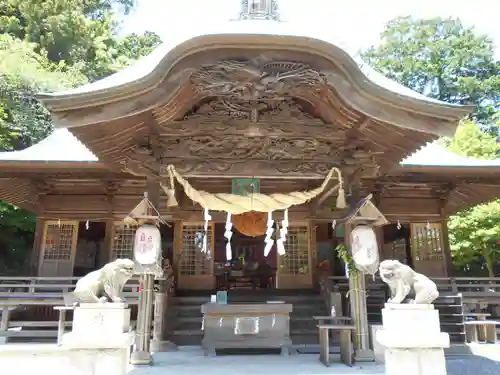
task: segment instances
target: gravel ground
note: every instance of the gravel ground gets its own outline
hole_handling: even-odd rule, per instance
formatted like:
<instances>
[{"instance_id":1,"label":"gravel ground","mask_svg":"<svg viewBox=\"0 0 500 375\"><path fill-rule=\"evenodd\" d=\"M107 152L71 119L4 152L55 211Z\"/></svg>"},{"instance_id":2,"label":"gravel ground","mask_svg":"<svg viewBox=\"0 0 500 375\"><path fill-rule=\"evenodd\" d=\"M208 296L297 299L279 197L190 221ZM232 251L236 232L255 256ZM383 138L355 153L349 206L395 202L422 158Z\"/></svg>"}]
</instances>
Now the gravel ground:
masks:
<instances>
[{"instance_id":1,"label":"gravel ground","mask_svg":"<svg viewBox=\"0 0 500 375\"><path fill-rule=\"evenodd\" d=\"M447 367L448 375L500 375L500 358L496 358L496 360L489 358L475 355L473 356L469 356L462 358L451 358L447 360Z\"/></svg>"}]
</instances>

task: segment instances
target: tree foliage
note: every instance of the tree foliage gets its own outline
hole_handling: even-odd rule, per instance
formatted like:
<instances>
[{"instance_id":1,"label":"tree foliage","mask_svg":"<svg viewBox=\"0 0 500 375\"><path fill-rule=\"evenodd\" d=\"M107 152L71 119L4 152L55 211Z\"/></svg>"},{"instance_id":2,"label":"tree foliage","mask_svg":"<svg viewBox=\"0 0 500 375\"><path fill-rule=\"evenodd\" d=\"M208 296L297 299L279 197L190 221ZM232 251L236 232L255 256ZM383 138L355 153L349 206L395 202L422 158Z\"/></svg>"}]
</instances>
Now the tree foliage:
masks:
<instances>
[{"instance_id":1,"label":"tree foliage","mask_svg":"<svg viewBox=\"0 0 500 375\"><path fill-rule=\"evenodd\" d=\"M497 242L500 238L500 200L487 204L479 205L456 215L449 219L450 241L453 260L456 265L465 269L470 269L473 264L479 263L481 267L487 270L489 277L495 277L495 263L500 261L500 244Z\"/></svg>"},{"instance_id":2,"label":"tree foliage","mask_svg":"<svg viewBox=\"0 0 500 375\"><path fill-rule=\"evenodd\" d=\"M159 43L159 38L156 34L149 32L143 36L135 35L121 39L116 34L118 24L115 18L117 8L121 9L126 13L135 5L133 0L0 0L0 33L5 33L34 44L38 53L46 55L49 60L56 63L63 62L67 66L75 67L91 80L102 78L121 69L138 56L137 51L141 49L140 45L144 43L145 50ZM131 54L123 48L129 38L135 46Z\"/></svg>"},{"instance_id":3,"label":"tree foliage","mask_svg":"<svg viewBox=\"0 0 500 375\"><path fill-rule=\"evenodd\" d=\"M500 62L494 59L494 45L491 39L486 36L477 34L473 28L464 27L459 20L448 18L417 19L412 17L398 17L388 23L381 35L381 43L363 53L362 58L373 67L385 75L425 95L451 103L478 105L474 118L486 126L493 126L491 117L500 104Z\"/></svg>"},{"instance_id":4,"label":"tree foliage","mask_svg":"<svg viewBox=\"0 0 500 375\"><path fill-rule=\"evenodd\" d=\"M86 77L73 68L64 66L62 62L56 65L52 63L44 56L34 52L35 45L15 38L7 34L2 34L0 38L0 114L0 150L11 150L22 149L39 141L48 135L52 129L52 121L48 112L35 97L36 93L42 91L54 91L72 87L86 82Z\"/></svg>"},{"instance_id":5,"label":"tree foliage","mask_svg":"<svg viewBox=\"0 0 500 375\"><path fill-rule=\"evenodd\" d=\"M459 154L477 159L491 160L494 159L500 159L500 144L496 138L487 133L483 132L477 124L472 121L466 120L461 123L454 137L447 144L449 150Z\"/></svg>"},{"instance_id":6,"label":"tree foliage","mask_svg":"<svg viewBox=\"0 0 500 375\"><path fill-rule=\"evenodd\" d=\"M448 221L452 254L455 265L465 270L471 270L477 263L482 269L487 270L489 277L494 277L495 263L500 260L500 203L500 199L490 203L477 206L451 217ZM500 159L500 145L494 137L481 131L477 125L470 121L465 121L459 128L455 136L448 145L449 149L462 155L479 159Z\"/></svg>"},{"instance_id":7,"label":"tree foliage","mask_svg":"<svg viewBox=\"0 0 500 375\"><path fill-rule=\"evenodd\" d=\"M24 149L46 137L52 130L52 123L49 113L34 96L41 91L50 92L69 88L104 77L126 67L133 61L147 54L160 43L159 36L149 31L141 35L134 34L123 37L117 37L118 24L115 19L118 11L126 14L134 6L135 0L0 0L0 151ZM25 272L29 261L34 235L35 217L29 212L0 201L0 273L16 273Z\"/></svg>"}]
</instances>

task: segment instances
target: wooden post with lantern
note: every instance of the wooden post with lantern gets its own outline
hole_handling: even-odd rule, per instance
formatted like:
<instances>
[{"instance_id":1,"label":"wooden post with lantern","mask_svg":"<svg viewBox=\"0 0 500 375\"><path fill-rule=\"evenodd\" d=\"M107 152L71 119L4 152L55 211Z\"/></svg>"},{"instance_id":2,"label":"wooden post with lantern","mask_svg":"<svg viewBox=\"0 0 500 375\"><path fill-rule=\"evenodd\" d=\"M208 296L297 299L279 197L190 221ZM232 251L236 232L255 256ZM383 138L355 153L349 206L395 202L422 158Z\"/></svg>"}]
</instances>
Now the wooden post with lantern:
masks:
<instances>
[{"instance_id":1,"label":"wooden post with lantern","mask_svg":"<svg viewBox=\"0 0 500 375\"><path fill-rule=\"evenodd\" d=\"M368 319L367 315L366 292L366 274L376 274L378 267L378 245L376 235L373 228L387 224L387 220L371 201L372 196L371 194L358 202L354 210L341 220L345 223L344 241L350 255L350 258L355 267L355 273L349 275L349 299L351 315L356 328L355 333L354 345L355 351L355 360L358 362L369 361L374 361L374 356L373 351L370 347ZM347 264L346 269L350 268Z\"/></svg>"},{"instance_id":2,"label":"wooden post with lantern","mask_svg":"<svg viewBox=\"0 0 500 375\"><path fill-rule=\"evenodd\" d=\"M158 226L160 222L165 223L154 204L149 198L149 188L148 192L144 193L144 198L129 215L124 222L132 221L140 225L135 233L134 248L134 258L141 277L141 290L138 309L136 342L134 350L130 358L131 364L140 365L152 365L152 357L150 351L150 345L154 296L154 277L162 275L161 258L162 251L161 244L161 235Z\"/></svg>"}]
</instances>

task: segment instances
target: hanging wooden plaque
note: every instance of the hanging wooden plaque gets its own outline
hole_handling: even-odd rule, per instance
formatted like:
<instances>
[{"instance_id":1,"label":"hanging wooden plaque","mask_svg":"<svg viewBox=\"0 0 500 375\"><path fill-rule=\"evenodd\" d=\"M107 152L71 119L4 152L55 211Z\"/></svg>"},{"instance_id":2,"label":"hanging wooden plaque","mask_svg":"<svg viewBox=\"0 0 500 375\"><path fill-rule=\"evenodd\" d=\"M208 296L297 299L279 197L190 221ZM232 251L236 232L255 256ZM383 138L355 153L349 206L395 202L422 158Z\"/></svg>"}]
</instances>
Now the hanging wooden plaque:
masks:
<instances>
[{"instance_id":1,"label":"hanging wooden plaque","mask_svg":"<svg viewBox=\"0 0 500 375\"><path fill-rule=\"evenodd\" d=\"M237 179L232 179L232 194L246 196L250 195L253 193L260 193L260 178L239 178Z\"/></svg>"}]
</instances>

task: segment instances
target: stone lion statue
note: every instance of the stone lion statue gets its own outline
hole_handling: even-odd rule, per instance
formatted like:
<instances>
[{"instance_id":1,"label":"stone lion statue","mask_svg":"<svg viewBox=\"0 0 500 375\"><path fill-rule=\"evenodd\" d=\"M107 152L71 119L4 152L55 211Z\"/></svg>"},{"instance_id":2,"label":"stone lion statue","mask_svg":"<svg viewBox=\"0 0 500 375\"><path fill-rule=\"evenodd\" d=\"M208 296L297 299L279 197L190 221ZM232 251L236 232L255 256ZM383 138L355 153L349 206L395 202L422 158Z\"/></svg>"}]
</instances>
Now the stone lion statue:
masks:
<instances>
[{"instance_id":1,"label":"stone lion statue","mask_svg":"<svg viewBox=\"0 0 500 375\"><path fill-rule=\"evenodd\" d=\"M408 266L399 262L398 260L385 260L380 263L379 268L380 277L390 288L391 297L386 303L401 304L413 288L415 295L415 299L407 302L417 304L431 304L439 295L436 284L424 275L416 272Z\"/></svg>"},{"instance_id":2,"label":"stone lion statue","mask_svg":"<svg viewBox=\"0 0 500 375\"><path fill-rule=\"evenodd\" d=\"M135 263L129 259L118 259L107 264L102 268L92 272L81 278L76 284L74 291L65 295L64 297L66 305L73 305L81 303L103 303L107 302L122 303L126 301L120 296L124 286L129 279L133 276Z\"/></svg>"}]
</instances>

